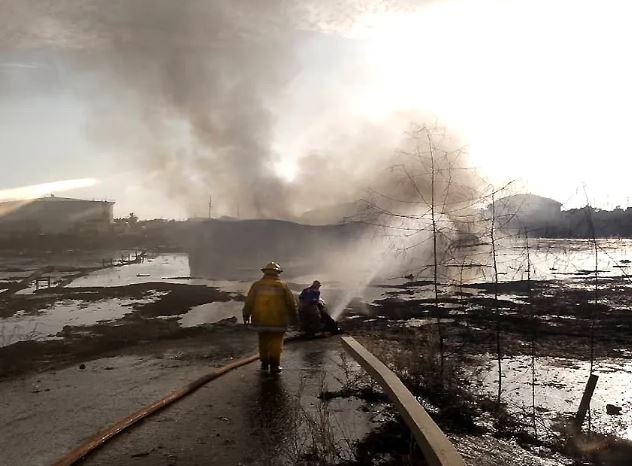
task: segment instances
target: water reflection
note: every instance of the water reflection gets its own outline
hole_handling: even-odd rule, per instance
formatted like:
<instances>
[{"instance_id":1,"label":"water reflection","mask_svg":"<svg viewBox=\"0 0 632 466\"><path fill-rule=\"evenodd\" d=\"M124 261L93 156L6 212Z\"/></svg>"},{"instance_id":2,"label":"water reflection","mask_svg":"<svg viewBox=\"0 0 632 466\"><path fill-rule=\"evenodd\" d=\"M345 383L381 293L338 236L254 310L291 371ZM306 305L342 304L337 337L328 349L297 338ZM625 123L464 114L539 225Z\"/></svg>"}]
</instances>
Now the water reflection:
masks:
<instances>
[{"instance_id":1,"label":"water reflection","mask_svg":"<svg viewBox=\"0 0 632 466\"><path fill-rule=\"evenodd\" d=\"M260 443L261 454L264 459L268 460L277 459L272 464L283 464L281 457L286 456L284 446L291 437L297 423L297 414L293 400L289 393L282 377L262 373L256 389L254 390L255 398L251 403L250 418L250 425Z\"/></svg>"},{"instance_id":2,"label":"water reflection","mask_svg":"<svg viewBox=\"0 0 632 466\"><path fill-rule=\"evenodd\" d=\"M317 351L301 351L302 359L307 367L307 368L319 371L322 371L323 366L325 361L325 357L326 353Z\"/></svg>"},{"instance_id":3,"label":"water reflection","mask_svg":"<svg viewBox=\"0 0 632 466\"><path fill-rule=\"evenodd\" d=\"M199 325L216 323L222 320L234 318L241 322L242 315L243 302L233 301L217 302L204 304L192 307L189 311L180 318L178 322L183 327L193 327Z\"/></svg>"}]
</instances>

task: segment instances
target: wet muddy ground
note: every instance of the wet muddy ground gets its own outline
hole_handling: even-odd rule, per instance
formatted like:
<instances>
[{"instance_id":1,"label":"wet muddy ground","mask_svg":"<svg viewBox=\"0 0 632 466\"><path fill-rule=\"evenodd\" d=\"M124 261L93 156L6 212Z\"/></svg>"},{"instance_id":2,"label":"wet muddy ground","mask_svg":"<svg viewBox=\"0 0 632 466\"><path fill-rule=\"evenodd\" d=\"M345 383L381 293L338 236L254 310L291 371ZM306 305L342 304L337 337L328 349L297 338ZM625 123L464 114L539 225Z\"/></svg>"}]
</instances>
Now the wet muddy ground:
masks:
<instances>
[{"instance_id":1,"label":"wet muddy ground","mask_svg":"<svg viewBox=\"0 0 632 466\"><path fill-rule=\"evenodd\" d=\"M442 425L454 434L479 430L485 435L500 434L522 445L520 449L525 455L540 450L538 456L555 464L565 464L569 459L556 453L563 441L566 426L576 413L590 372L590 355L593 355L593 372L600 377L590 409L590 425L583 426L593 432L622 439L630 439L632 435L632 395L628 388L632 383L629 343L632 338L630 282L627 276L599 278L596 289L593 278L580 274L566 280L503 283L498 289L499 300L493 300L494 286L487 283L471 284L457 289L442 286L437 308L432 297L433 288L426 282L409 283L347 318L346 327L364 338L365 343L387 359L394 348L436 337L439 324L444 337L445 365L455 369L454 383L465 389L473 400L472 417L450 425L456 418L448 409ZM496 400L498 385L496 330L500 334L502 379L502 410L513 419L500 430L489 417ZM600 464L632 464L627 445L624 459ZM621 408L620 415L607 414L607 403ZM392 365L405 367L411 361L391 358ZM420 357L437 357L424 352L427 348L419 347ZM601 446L590 451L591 455L608 448ZM536 429L532 428L535 408Z\"/></svg>"},{"instance_id":2,"label":"wet muddy ground","mask_svg":"<svg viewBox=\"0 0 632 466\"><path fill-rule=\"evenodd\" d=\"M493 299L494 287L488 282L442 285L437 312L428 281L400 279L375 283L345 305L340 321L345 330L370 346L375 340L395 347L412 338L421 340L436 332L438 316L444 333L447 363L459 368L465 388L482 406L496 394L495 331L500 321L503 373L503 405L516 422L499 437L487 411L476 406L471 430L445 416L427 399L427 406L472 464L567 464L567 457L539 443L555 438L558 421L568 419L576 409L588 375L589 356L592 339L595 372L600 376L591 412L591 429L624 438L632 437L632 399L628 388L632 383L629 343L632 333L630 282L626 274L601 274L596 293L592 276L577 269L574 274L558 265L530 282L518 280L500 285L498 302ZM0 398L12 421L6 427L24 433L35 427L34 402L39 395L47 406L53 391L59 411L70 401L97 379L106 384L100 399L106 404L108 385L102 380L116 380L117 386L141 387L145 376L153 389L138 388L138 394L149 398L217 363L250 353L256 345L256 336L239 324L244 297L250 282L191 277L186 254L165 254L136 264L86 271L64 286L35 290L32 286L18 293L0 296ZM378 423L354 437L363 449L392 462L393 456L376 448L396 433L383 428L394 415L381 407ZM8 284L43 264L23 258L15 265L5 262L2 278ZM535 348L535 384L538 443L524 438L532 435L529 415L532 411L531 348ZM322 292L330 303L345 299L348 293L332 282ZM351 395L341 399L360 399L362 403L336 408L340 411L372 410L370 402ZM132 405L122 400L103 420L114 419ZM137 464L149 464L155 449L133 457ZM72 268L99 267L97 254ZM609 403L622 407L621 416L606 415L604 407ZM290 279L292 289L298 292L307 280ZM73 437L55 436L58 446L69 443ZM74 383L95 372L100 374L91 382ZM56 430L48 425L42 432L42 438ZM577 258L587 255L578 245ZM627 250L617 256L618 262L627 256ZM323 366L335 372L336 364ZM290 392L300 389L293 383Z\"/></svg>"},{"instance_id":3,"label":"wet muddy ground","mask_svg":"<svg viewBox=\"0 0 632 466\"><path fill-rule=\"evenodd\" d=\"M3 346L0 350L0 371L5 377L29 371L61 366L97 356L107 352L145 343L185 339L201 338L208 331L201 327L182 327L178 321L192 308L211 302L226 302L234 300L235 295L210 287L159 283L101 288L54 288L24 296L17 295L6 300L1 314L6 316L2 321Z\"/></svg>"}]
</instances>

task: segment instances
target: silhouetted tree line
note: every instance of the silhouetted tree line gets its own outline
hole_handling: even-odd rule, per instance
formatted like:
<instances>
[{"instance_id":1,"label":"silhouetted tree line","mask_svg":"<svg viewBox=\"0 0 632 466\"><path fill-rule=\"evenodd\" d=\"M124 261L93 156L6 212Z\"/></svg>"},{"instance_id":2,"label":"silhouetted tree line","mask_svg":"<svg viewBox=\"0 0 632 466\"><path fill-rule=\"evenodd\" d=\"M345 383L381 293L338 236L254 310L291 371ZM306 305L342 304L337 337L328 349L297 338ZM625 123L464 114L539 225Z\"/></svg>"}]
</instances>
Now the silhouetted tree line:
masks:
<instances>
[{"instance_id":1,"label":"silhouetted tree line","mask_svg":"<svg viewBox=\"0 0 632 466\"><path fill-rule=\"evenodd\" d=\"M521 225L530 231L530 236L536 236L548 238L591 238L593 234L592 228L596 237L632 237L632 208L623 209L618 207L613 210L604 210L586 206L580 208L561 211L559 217L544 221L532 220L522 221ZM508 226L512 228L518 228L517 222L509 222Z\"/></svg>"}]
</instances>

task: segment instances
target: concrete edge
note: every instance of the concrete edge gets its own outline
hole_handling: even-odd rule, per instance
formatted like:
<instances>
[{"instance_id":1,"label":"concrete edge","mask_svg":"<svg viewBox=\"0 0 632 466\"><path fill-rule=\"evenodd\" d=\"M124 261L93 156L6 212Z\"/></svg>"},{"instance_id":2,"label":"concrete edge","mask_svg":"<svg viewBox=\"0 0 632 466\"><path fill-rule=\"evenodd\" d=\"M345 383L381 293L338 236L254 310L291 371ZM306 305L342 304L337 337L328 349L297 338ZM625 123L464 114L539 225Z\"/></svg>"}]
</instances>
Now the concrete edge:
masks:
<instances>
[{"instance_id":1,"label":"concrete edge","mask_svg":"<svg viewBox=\"0 0 632 466\"><path fill-rule=\"evenodd\" d=\"M352 337L341 337L342 344L346 351L350 353L359 364L365 370L379 383L395 406L413 434L429 466L465 466L465 462L454 446L412 394L395 374L382 362Z\"/></svg>"}]
</instances>

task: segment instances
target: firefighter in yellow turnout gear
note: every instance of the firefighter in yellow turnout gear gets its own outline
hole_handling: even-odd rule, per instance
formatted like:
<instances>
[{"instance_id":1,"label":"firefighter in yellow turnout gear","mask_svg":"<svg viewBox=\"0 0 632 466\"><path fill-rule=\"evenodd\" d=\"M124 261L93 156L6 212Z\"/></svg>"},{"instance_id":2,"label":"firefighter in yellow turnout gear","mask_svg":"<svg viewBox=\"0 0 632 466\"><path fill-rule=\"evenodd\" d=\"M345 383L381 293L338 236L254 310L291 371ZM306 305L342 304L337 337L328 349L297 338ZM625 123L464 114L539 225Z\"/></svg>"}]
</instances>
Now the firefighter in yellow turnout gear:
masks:
<instances>
[{"instance_id":1,"label":"firefighter in yellow turnout gear","mask_svg":"<svg viewBox=\"0 0 632 466\"><path fill-rule=\"evenodd\" d=\"M252 324L259 334L259 354L262 369L277 373L281 371L280 362L284 335L290 322L296 317L297 305L295 298L285 282L280 279L281 268L276 262L271 262L261 269L264 274L263 278L253 284L250 289L243 310L244 324Z\"/></svg>"}]
</instances>

